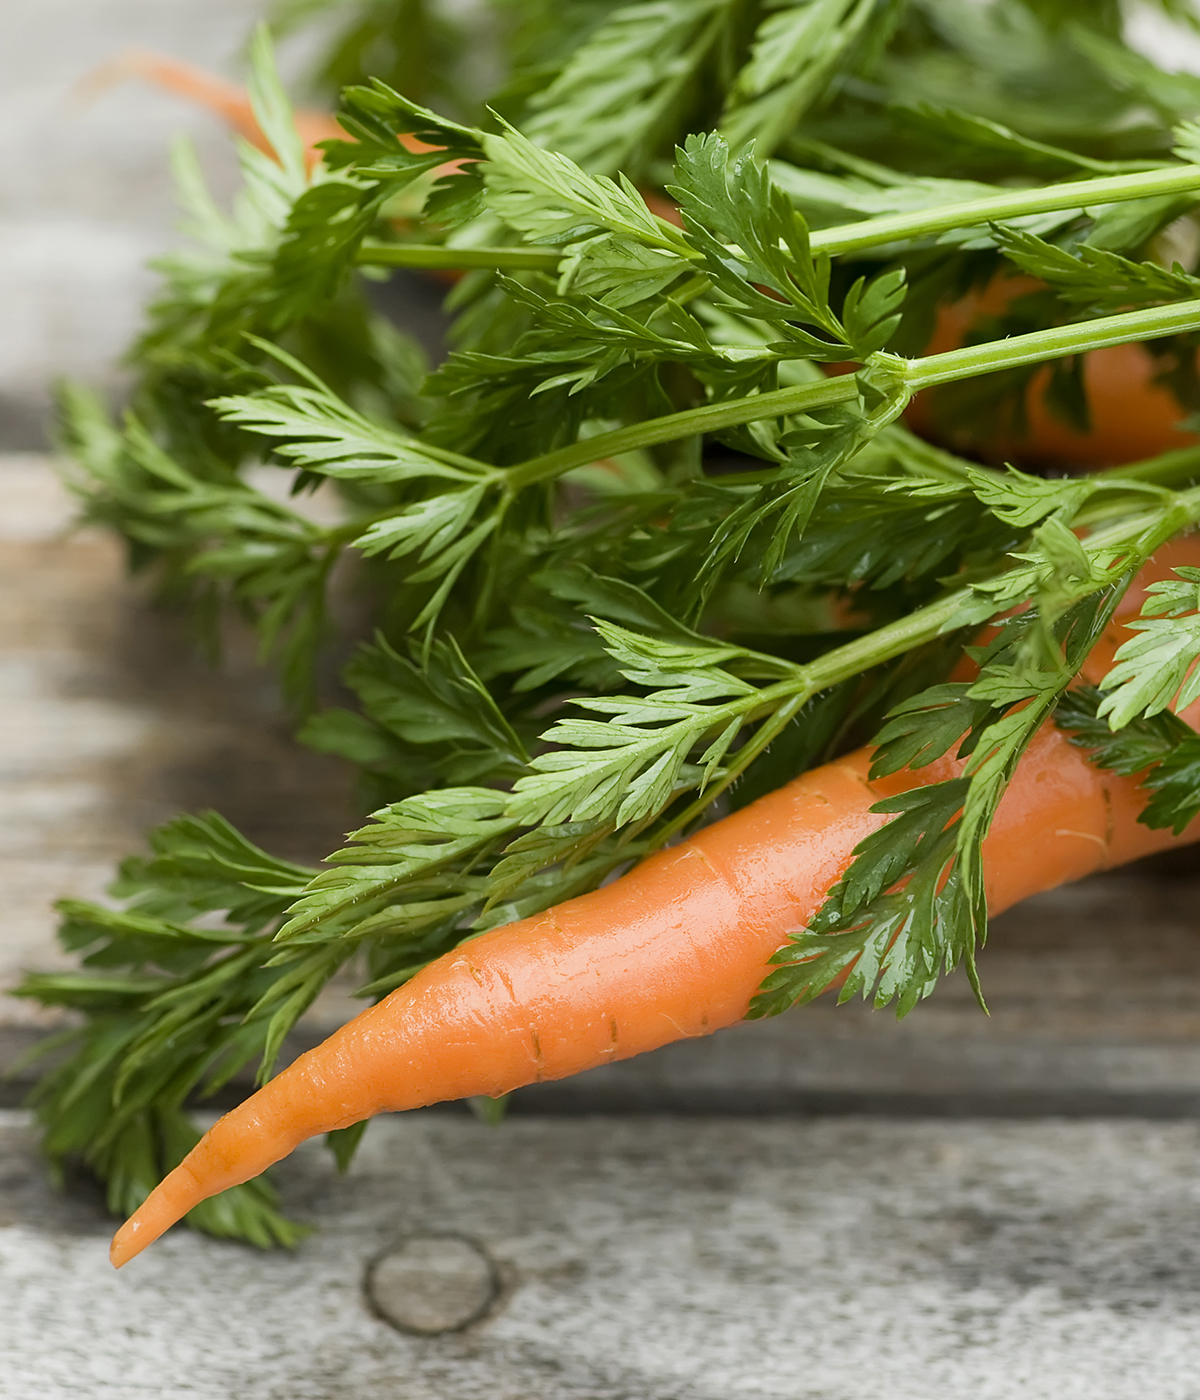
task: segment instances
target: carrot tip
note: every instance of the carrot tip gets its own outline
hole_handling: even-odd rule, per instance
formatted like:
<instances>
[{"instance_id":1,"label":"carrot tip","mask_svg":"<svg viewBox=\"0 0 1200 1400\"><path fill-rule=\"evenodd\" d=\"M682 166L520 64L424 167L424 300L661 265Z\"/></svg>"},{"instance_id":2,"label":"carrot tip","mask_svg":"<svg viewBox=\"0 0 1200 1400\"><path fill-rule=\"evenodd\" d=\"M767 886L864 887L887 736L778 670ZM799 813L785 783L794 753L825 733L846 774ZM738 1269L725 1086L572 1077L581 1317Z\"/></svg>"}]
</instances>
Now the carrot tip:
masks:
<instances>
[{"instance_id":1,"label":"carrot tip","mask_svg":"<svg viewBox=\"0 0 1200 1400\"><path fill-rule=\"evenodd\" d=\"M93 101L113 87L136 77L166 85L161 74L173 66L173 61L152 51L136 48L129 48L119 52L86 73L74 84L71 92L75 100L85 103Z\"/></svg>"},{"instance_id":2,"label":"carrot tip","mask_svg":"<svg viewBox=\"0 0 1200 1400\"><path fill-rule=\"evenodd\" d=\"M150 1243L150 1239L139 1239L138 1235L142 1228L136 1214L117 1230L110 1245L109 1255L110 1261L115 1269L119 1269L137 1255Z\"/></svg>"}]
</instances>

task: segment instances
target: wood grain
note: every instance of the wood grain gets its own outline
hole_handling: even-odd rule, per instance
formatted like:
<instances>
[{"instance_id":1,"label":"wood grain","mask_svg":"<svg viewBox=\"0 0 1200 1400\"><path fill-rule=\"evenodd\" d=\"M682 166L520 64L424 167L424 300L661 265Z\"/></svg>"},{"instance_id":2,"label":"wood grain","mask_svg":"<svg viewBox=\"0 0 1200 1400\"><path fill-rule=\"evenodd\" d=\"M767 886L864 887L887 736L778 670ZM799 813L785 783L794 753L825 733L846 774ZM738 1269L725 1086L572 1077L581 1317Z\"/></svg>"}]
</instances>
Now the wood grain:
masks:
<instances>
[{"instance_id":1,"label":"wood grain","mask_svg":"<svg viewBox=\"0 0 1200 1400\"><path fill-rule=\"evenodd\" d=\"M318 1229L295 1253L264 1253L177 1230L118 1274L104 1257L110 1224L93 1198L50 1194L22 1125L0 1121L0 1388L22 1400L130 1400L597 1400L1194 1400L1200 1328L1200 1261L1194 1225L1200 1129L1195 1123L1041 1122L619 1118L512 1120L499 1129L422 1112L375 1122L348 1177L339 1178L320 1143L307 1143L278 1172L285 1199ZM501 1283L498 1301L464 1331L425 1337L406 1335L381 1318L366 1296L372 1262L414 1239L460 1238L491 1260Z\"/></svg>"}]
</instances>

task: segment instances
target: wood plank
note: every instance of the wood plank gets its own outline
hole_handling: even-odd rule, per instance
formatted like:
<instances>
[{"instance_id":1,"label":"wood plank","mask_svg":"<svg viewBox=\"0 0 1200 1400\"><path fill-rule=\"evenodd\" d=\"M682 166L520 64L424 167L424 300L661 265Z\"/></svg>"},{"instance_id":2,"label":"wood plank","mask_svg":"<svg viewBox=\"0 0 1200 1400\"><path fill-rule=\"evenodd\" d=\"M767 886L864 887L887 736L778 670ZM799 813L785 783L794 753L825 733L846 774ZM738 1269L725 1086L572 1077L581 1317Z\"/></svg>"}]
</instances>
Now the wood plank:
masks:
<instances>
[{"instance_id":1,"label":"wood plank","mask_svg":"<svg viewBox=\"0 0 1200 1400\"><path fill-rule=\"evenodd\" d=\"M373 1124L350 1176L338 1180L323 1148L308 1144L279 1173L285 1196L319 1228L294 1255L258 1252L176 1231L117 1275L104 1257L110 1225L86 1196L52 1197L37 1171L26 1133L16 1122L0 1133L0 1348L6 1393L46 1400L123 1400L143 1394L162 1400L704 1400L756 1395L764 1400L1093 1400L1193 1400L1200 1333L1200 1283L1194 1225L1200 1130L1195 1124L844 1120L646 1119L512 1120L497 1131L464 1119L418 1113ZM482 1318L462 1331L418 1337L388 1326L364 1293L370 1264L399 1250L412 1287L415 1261L425 1260L428 1294L446 1295L472 1249L495 1267L500 1293Z\"/></svg>"},{"instance_id":2,"label":"wood plank","mask_svg":"<svg viewBox=\"0 0 1200 1400\"><path fill-rule=\"evenodd\" d=\"M225 663L217 670L202 660L178 618L150 606L143 586L127 580L120 545L99 531L70 531L74 506L42 456L0 456L0 883L7 913L0 932L0 989L11 986L22 968L45 969L64 965L54 942L53 899L100 896L122 857L143 850L146 829L181 812L217 807L256 841L285 856L315 862L335 847L358 816L350 800L351 779L339 763L296 746L269 672L256 665L251 637L232 628ZM0 997L0 1027L41 1026L53 1020L24 1002ZM24 1038L9 1034L9 1047L20 1047Z\"/></svg>"}]
</instances>

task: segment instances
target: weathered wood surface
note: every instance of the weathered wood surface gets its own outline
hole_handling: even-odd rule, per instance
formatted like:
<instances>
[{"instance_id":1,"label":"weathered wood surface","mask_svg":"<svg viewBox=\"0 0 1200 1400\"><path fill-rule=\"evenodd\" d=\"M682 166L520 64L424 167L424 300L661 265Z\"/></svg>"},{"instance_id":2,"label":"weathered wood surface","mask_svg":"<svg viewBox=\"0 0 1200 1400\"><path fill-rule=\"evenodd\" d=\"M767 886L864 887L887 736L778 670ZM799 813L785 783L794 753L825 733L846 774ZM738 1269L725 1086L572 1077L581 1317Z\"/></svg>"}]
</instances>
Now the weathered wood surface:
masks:
<instances>
[{"instance_id":1,"label":"weathered wood surface","mask_svg":"<svg viewBox=\"0 0 1200 1400\"><path fill-rule=\"evenodd\" d=\"M115 861L142 848L145 828L180 811L218 807L281 853L314 857L338 841L349 819L348 781L336 764L293 745L270 677L255 666L248 645L237 646L219 671L202 662L175 619L148 607L141 589L126 580L121 548L97 531L71 531L74 506L43 457L0 456L0 874L6 914L0 934L0 988L9 986L21 968L56 966L51 900L64 895L96 897L112 877ZM0 1024L23 1024L33 1014L27 1003L0 1000Z\"/></svg>"},{"instance_id":2,"label":"weathered wood surface","mask_svg":"<svg viewBox=\"0 0 1200 1400\"><path fill-rule=\"evenodd\" d=\"M0 1131L0 1393L40 1400L230 1400L726 1400L741 1395L792 1400L1193 1400L1200 1343L1200 1258L1195 1227L1200 1127L1191 1123L692 1119L514 1119L499 1129L429 1113L374 1123L350 1176L337 1180L326 1153L310 1143L279 1174L286 1194L319 1228L294 1255L267 1255L177 1232L115 1275L104 1258L109 1224L91 1200L49 1194L20 1125ZM420 1317L448 1321L491 1260L500 1289L489 1311L463 1332L406 1336L381 1319L378 1303L432 1300ZM373 1307L364 1289L369 1265L418 1236L381 1296Z\"/></svg>"}]
</instances>

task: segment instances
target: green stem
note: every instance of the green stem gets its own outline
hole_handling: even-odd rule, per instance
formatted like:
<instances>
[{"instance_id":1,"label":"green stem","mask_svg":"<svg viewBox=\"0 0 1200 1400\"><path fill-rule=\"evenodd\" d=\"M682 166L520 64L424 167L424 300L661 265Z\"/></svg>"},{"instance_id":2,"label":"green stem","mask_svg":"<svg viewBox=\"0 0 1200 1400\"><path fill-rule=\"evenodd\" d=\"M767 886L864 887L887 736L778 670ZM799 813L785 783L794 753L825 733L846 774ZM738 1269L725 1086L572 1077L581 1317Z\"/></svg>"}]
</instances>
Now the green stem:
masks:
<instances>
[{"instance_id":1,"label":"green stem","mask_svg":"<svg viewBox=\"0 0 1200 1400\"><path fill-rule=\"evenodd\" d=\"M1064 183L1003 193L974 200L867 220L812 232L811 249L836 255L860 251L874 246L929 237L955 230L981 226L994 221L1005 221L1041 213L1083 209L1090 206L1200 191L1200 166L1188 164L1143 173Z\"/></svg>"},{"instance_id":2,"label":"green stem","mask_svg":"<svg viewBox=\"0 0 1200 1400\"><path fill-rule=\"evenodd\" d=\"M804 705L808 697L804 694L793 694L755 733L736 753L737 763L716 782L708 787L663 827L654 832L639 856L659 847L693 822L742 775L751 762L767 748L791 721Z\"/></svg>"},{"instance_id":3,"label":"green stem","mask_svg":"<svg viewBox=\"0 0 1200 1400\"><path fill-rule=\"evenodd\" d=\"M1128 479L1140 482L1169 486L1180 480L1190 480L1200 475L1200 447L1186 447L1161 454L1143 461L1105 470L1105 479Z\"/></svg>"},{"instance_id":4,"label":"green stem","mask_svg":"<svg viewBox=\"0 0 1200 1400\"><path fill-rule=\"evenodd\" d=\"M766 747L806 702L818 693L896 657L939 635L972 596L972 589L966 586L903 618L833 650L812 663L792 666L792 674L749 697L740 697L712 713L709 728L721 726L735 718L764 708L774 711L738 756L748 762ZM656 845L686 826L732 782L747 764L740 762L736 770L711 787L653 837Z\"/></svg>"},{"instance_id":5,"label":"green stem","mask_svg":"<svg viewBox=\"0 0 1200 1400\"><path fill-rule=\"evenodd\" d=\"M1161 499L1168 492L1181 486L1194 485L1200 477L1200 446L1168 452L1144 461L1106 470L1082 479L1098 488L1096 495L1082 506L1071 522L1073 528L1087 527L1098 521L1108 520L1123 508L1119 504L1114 508L1111 498L1122 493L1139 493L1144 498L1155 494Z\"/></svg>"},{"instance_id":6,"label":"green stem","mask_svg":"<svg viewBox=\"0 0 1200 1400\"><path fill-rule=\"evenodd\" d=\"M796 666L794 675L758 693L765 702L780 694L809 697L906 653L941 634L974 594L971 585L958 589L892 623L834 649L810 663ZM1118 520L1089 534L1083 544L1094 554L1139 538L1149 552L1200 518L1200 487L1176 495L1168 509L1158 506L1136 512L1123 511Z\"/></svg>"},{"instance_id":7,"label":"green stem","mask_svg":"<svg viewBox=\"0 0 1200 1400\"><path fill-rule=\"evenodd\" d=\"M563 255L562 250L503 246L464 248L441 245L390 243L367 240L360 247L356 260L361 265L453 270L492 269L536 270L555 271Z\"/></svg>"},{"instance_id":8,"label":"green stem","mask_svg":"<svg viewBox=\"0 0 1200 1400\"><path fill-rule=\"evenodd\" d=\"M1137 512L1115 506L1110 514L1120 517L1107 526L1093 529L1082 542L1088 550L1099 552L1117 546L1142 535L1148 530L1158 529L1167 520L1174 521L1173 528L1162 538L1167 539L1200 519L1200 486L1175 494L1171 506L1164 511L1163 505L1155 505Z\"/></svg>"},{"instance_id":9,"label":"green stem","mask_svg":"<svg viewBox=\"0 0 1200 1400\"><path fill-rule=\"evenodd\" d=\"M853 400L860 391L858 376L842 375L764 393L704 405L599 434L509 468L497 468L443 452L438 454L477 472L493 475L510 496L537 482L553 479L575 468L629 451L765 419L804 412ZM1179 332L1200 330L1200 300L1192 300L1045 330L909 361L884 352L871 356L868 365L887 383L902 387L911 395L923 389L955 380ZM330 530L326 538L335 543L353 538L374 519L391 517L393 510ZM1179 465L1172 461L1162 469L1168 474Z\"/></svg>"},{"instance_id":10,"label":"green stem","mask_svg":"<svg viewBox=\"0 0 1200 1400\"><path fill-rule=\"evenodd\" d=\"M680 306L686 305L690 301L710 290L713 284L707 275L698 273L692 276L677 289L666 294L666 299Z\"/></svg>"},{"instance_id":11,"label":"green stem","mask_svg":"<svg viewBox=\"0 0 1200 1400\"><path fill-rule=\"evenodd\" d=\"M964 378L1157 337L1200 330L1200 300L1191 300L1063 326L967 347L910 362L903 376L914 393L926 388Z\"/></svg>"},{"instance_id":12,"label":"green stem","mask_svg":"<svg viewBox=\"0 0 1200 1400\"><path fill-rule=\"evenodd\" d=\"M943 233L1048 212L1063 212L1098 205L1200 191L1200 166L1188 164L1159 168L1144 172L1004 192L978 199L865 220L811 232L812 251L838 255L862 251L871 247L935 236ZM563 255L562 249L510 247L457 248L441 245L387 243L368 239L362 245L356 259L362 265L458 270L511 268L515 270L556 270Z\"/></svg>"},{"instance_id":13,"label":"green stem","mask_svg":"<svg viewBox=\"0 0 1200 1400\"><path fill-rule=\"evenodd\" d=\"M855 377L847 375L761 394L715 403L649 420L595 436L512 467L507 474L510 489L515 492L531 484L558 476L568 470L632 450L698 434L715 432L744 423L849 401L859 394Z\"/></svg>"},{"instance_id":14,"label":"green stem","mask_svg":"<svg viewBox=\"0 0 1200 1400\"><path fill-rule=\"evenodd\" d=\"M906 178L894 169L846 152L813 137L794 133L788 139L786 150L779 152L796 164L804 163L786 152L797 151L816 156L851 173L883 186L896 186L906 184ZM1078 169L1088 171L1098 176L1124 175L1163 169L1163 161L1143 160L1113 161L1092 158L1078 153L1070 152L1024 137L1025 149L1036 148L1059 162L1068 158Z\"/></svg>"},{"instance_id":15,"label":"green stem","mask_svg":"<svg viewBox=\"0 0 1200 1400\"><path fill-rule=\"evenodd\" d=\"M783 702L737 756L746 760L698 797L641 845L639 856L657 848L693 822L773 740L808 700L818 693L895 658L942 634L974 594L970 586L958 589L903 618L833 650L813 662L796 667L792 676L760 691L753 706ZM1127 514L1106 528L1093 531L1087 538L1086 545L1095 552L1136 539L1138 543L1138 567L1165 542L1200 517L1200 487L1178 495L1170 508ZM733 715L744 700L726 707L721 723Z\"/></svg>"},{"instance_id":16,"label":"green stem","mask_svg":"<svg viewBox=\"0 0 1200 1400\"><path fill-rule=\"evenodd\" d=\"M902 383L911 394L941 383L1179 332L1200 330L1200 299L1058 327L914 360L883 353L872 356L868 364L878 366L886 380ZM609 456L702 433L716 432L732 426L849 401L859 392L856 377L844 375L765 393L707 405L653 419L595 436L514 466L507 473L509 489L513 491Z\"/></svg>"},{"instance_id":17,"label":"green stem","mask_svg":"<svg viewBox=\"0 0 1200 1400\"><path fill-rule=\"evenodd\" d=\"M803 669L808 678L811 695L902 655L918 646L931 641L952 625L955 617L973 596L973 589L968 586L953 591L941 599L873 632L844 644L807 664Z\"/></svg>"}]
</instances>

